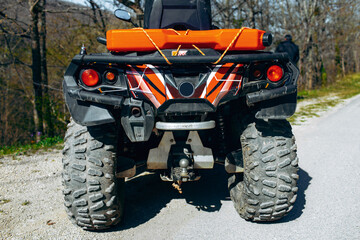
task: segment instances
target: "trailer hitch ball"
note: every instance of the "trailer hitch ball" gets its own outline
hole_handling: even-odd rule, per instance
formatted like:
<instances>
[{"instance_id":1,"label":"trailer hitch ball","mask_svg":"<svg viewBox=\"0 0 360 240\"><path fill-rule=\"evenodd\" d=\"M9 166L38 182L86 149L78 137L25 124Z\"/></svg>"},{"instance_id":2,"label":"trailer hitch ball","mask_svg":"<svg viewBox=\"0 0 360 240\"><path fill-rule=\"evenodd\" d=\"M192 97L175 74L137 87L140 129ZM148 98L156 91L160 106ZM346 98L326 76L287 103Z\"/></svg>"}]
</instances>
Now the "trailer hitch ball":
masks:
<instances>
[{"instance_id":1,"label":"trailer hitch ball","mask_svg":"<svg viewBox=\"0 0 360 240\"><path fill-rule=\"evenodd\" d=\"M181 159L179 162L179 166L182 168L187 168L189 165L189 160L185 158Z\"/></svg>"},{"instance_id":2,"label":"trailer hitch ball","mask_svg":"<svg viewBox=\"0 0 360 240\"><path fill-rule=\"evenodd\" d=\"M179 165L181 168L181 174L179 174L183 177L188 177L188 173L187 168L189 165L189 160L185 158L184 158L179 161Z\"/></svg>"}]
</instances>

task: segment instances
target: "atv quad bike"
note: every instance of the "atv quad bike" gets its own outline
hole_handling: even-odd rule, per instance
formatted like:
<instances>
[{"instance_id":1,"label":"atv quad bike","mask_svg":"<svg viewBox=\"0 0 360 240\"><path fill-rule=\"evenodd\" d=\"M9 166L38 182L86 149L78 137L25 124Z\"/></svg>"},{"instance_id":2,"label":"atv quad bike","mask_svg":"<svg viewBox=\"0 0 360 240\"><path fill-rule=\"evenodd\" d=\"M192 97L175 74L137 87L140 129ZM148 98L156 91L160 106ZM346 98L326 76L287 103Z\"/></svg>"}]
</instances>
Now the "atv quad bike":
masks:
<instances>
[{"instance_id":1,"label":"atv quad bike","mask_svg":"<svg viewBox=\"0 0 360 240\"><path fill-rule=\"evenodd\" d=\"M239 215L249 221L272 221L280 219L292 209L297 194L298 164L295 141L290 124L285 120L294 113L296 106L298 70L285 53L273 53L264 51L265 47L271 45L272 35L257 29L216 29L211 22L210 0L148 0L145 5L144 28L139 28L108 31L106 39L98 37L98 41L107 45L109 53L87 55L84 48L73 59L65 74L63 85L66 102L72 117L65 138L63 165L63 177L65 204L69 216L74 223L88 230L97 230L112 227L121 220L124 208L124 179L145 170L158 172L162 180L179 183L199 180L201 171L213 169L214 164L222 164L229 176L228 185L232 201ZM114 15L124 20L131 21L129 13L118 9Z\"/></svg>"}]
</instances>

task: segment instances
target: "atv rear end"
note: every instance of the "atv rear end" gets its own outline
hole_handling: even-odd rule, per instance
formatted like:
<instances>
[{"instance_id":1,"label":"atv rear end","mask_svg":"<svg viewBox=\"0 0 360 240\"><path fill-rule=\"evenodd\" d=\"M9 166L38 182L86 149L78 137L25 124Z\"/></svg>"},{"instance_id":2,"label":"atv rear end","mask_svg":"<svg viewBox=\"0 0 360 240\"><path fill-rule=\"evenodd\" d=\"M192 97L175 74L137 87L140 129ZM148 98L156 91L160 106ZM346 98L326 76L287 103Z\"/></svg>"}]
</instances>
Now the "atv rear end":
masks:
<instances>
[{"instance_id":1,"label":"atv rear end","mask_svg":"<svg viewBox=\"0 0 360 240\"><path fill-rule=\"evenodd\" d=\"M197 31L183 31L178 21L174 21L176 30L152 29L112 30L107 35L108 53L87 55L83 53L74 57L66 73L63 86L66 101L72 117L68 132L65 138L64 165L65 204L69 214L76 224L86 229L101 229L110 227L121 219L123 207L123 182L125 177L132 177L137 173L146 170L158 172L162 180L180 183L200 180L199 170L213 169L214 164L223 164L229 175L229 190L236 209L243 218L256 221L270 221L279 219L292 209L296 196L297 165L296 148L290 126L286 119L294 113L296 104L298 69L289 60L286 54L261 51L271 43L271 36L263 31L251 29L223 30L202 30L202 23ZM187 21L182 27L197 25ZM162 6L166 6L172 1L163 0ZM149 19L148 24L154 24L155 20ZM157 8L156 0L151 11ZM208 2L199 0L201 6Z\"/></svg>"}]
</instances>

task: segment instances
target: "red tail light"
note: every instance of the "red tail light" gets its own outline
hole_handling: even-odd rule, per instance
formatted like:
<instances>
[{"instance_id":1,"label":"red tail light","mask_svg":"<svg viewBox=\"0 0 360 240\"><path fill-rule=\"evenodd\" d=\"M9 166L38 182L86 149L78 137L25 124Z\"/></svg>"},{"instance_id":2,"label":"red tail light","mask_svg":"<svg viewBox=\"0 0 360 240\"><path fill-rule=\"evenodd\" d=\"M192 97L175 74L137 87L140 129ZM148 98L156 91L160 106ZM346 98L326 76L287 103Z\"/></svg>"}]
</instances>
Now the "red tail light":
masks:
<instances>
[{"instance_id":1,"label":"red tail light","mask_svg":"<svg viewBox=\"0 0 360 240\"><path fill-rule=\"evenodd\" d=\"M97 85L99 82L99 75L95 70L91 69L86 69L88 70L84 70L81 74L81 79L83 83L87 86L91 87Z\"/></svg>"},{"instance_id":2,"label":"red tail light","mask_svg":"<svg viewBox=\"0 0 360 240\"><path fill-rule=\"evenodd\" d=\"M280 66L276 65L272 65L274 66L269 67L267 71L267 78L272 82L277 82L282 79L283 75L284 75L284 71L283 70Z\"/></svg>"}]
</instances>

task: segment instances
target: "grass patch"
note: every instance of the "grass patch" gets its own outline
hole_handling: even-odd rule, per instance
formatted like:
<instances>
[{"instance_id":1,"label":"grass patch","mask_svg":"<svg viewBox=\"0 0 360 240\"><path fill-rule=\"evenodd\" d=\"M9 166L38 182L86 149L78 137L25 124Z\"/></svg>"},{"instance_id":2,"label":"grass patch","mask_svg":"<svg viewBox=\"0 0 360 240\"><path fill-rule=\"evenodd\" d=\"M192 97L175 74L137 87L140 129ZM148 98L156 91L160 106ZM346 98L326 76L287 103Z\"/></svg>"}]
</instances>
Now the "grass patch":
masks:
<instances>
[{"instance_id":1,"label":"grass patch","mask_svg":"<svg viewBox=\"0 0 360 240\"><path fill-rule=\"evenodd\" d=\"M298 92L299 102L306 100L313 100L317 103L307 105L299 109L292 117L288 119L292 124L296 124L296 122L304 122L303 118L307 118L318 117L319 115L318 113L322 111L326 111L328 108L333 107L340 103L345 99L347 99L359 94L360 94L360 74L353 74L345 77L337 81L333 84L323 88L314 90L302 91Z\"/></svg>"},{"instance_id":2,"label":"grass patch","mask_svg":"<svg viewBox=\"0 0 360 240\"><path fill-rule=\"evenodd\" d=\"M7 155L13 154L15 158L15 160L17 155L25 155L29 154L34 153L39 150L46 150L50 148L62 149L60 148L62 148L61 144L63 143L63 138L58 136L56 137L50 138L46 138L37 143L27 144L23 145L3 146L0 147L0 157Z\"/></svg>"},{"instance_id":3,"label":"grass patch","mask_svg":"<svg viewBox=\"0 0 360 240\"><path fill-rule=\"evenodd\" d=\"M295 124L297 123L300 118L300 122L305 122L304 118L308 118L319 117L319 112L325 111L331 107L333 107L337 105L339 103L343 101L338 98L334 99L334 98L331 99L325 99L317 103L307 105L301 108L291 117L288 119L290 123Z\"/></svg>"},{"instance_id":4,"label":"grass patch","mask_svg":"<svg viewBox=\"0 0 360 240\"><path fill-rule=\"evenodd\" d=\"M345 99L350 98L358 94L360 94L360 73L356 74L349 75L343 78L338 80L334 83L328 86L324 87L320 89L312 90L306 90L298 92L298 95L300 99L300 101L324 97L331 95L335 95L339 97L341 99Z\"/></svg>"},{"instance_id":5,"label":"grass patch","mask_svg":"<svg viewBox=\"0 0 360 240\"><path fill-rule=\"evenodd\" d=\"M1 205L11 202L11 200L7 199L0 199L0 205Z\"/></svg>"},{"instance_id":6,"label":"grass patch","mask_svg":"<svg viewBox=\"0 0 360 240\"><path fill-rule=\"evenodd\" d=\"M25 206L26 206L30 204L30 201L26 200L20 205Z\"/></svg>"}]
</instances>

